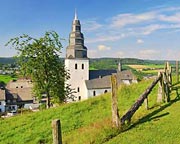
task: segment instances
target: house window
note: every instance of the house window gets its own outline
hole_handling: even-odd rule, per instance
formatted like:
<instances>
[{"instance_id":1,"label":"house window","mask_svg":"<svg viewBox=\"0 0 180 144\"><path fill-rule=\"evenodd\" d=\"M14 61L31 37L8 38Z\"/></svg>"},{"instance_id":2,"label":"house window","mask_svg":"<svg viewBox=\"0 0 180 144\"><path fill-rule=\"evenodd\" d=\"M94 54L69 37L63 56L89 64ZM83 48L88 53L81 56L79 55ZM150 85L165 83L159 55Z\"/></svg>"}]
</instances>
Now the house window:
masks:
<instances>
[{"instance_id":1,"label":"house window","mask_svg":"<svg viewBox=\"0 0 180 144\"><path fill-rule=\"evenodd\" d=\"M75 64L75 69L77 69L77 64Z\"/></svg>"},{"instance_id":2,"label":"house window","mask_svg":"<svg viewBox=\"0 0 180 144\"><path fill-rule=\"evenodd\" d=\"M96 91L93 91L93 96L96 96Z\"/></svg>"},{"instance_id":3,"label":"house window","mask_svg":"<svg viewBox=\"0 0 180 144\"><path fill-rule=\"evenodd\" d=\"M2 112L1 108L0 111L1 112Z\"/></svg>"},{"instance_id":4,"label":"house window","mask_svg":"<svg viewBox=\"0 0 180 144\"><path fill-rule=\"evenodd\" d=\"M105 90L104 93L107 93L109 91Z\"/></svg>"},{"instance_id":5,"label":"house window","mask_svg":"<svg viewBox=\"0 0 180 144\"><path fill-rule=\"evenodd\" d=\"M81 100L81 96L79 96L78 98L79 102Z\"/></svg>"},{"instance_id":6,"label":"house window","mask_svg":"<svg viewBox=\"0 0 180 144\"><path fill-rule=\"evenodd\" d=\"M23 86L20 87L23 88Z\"/></svg>"},{"instance_id":7,"label":"house window","mask_svg":"<svg viewBox=\"0 0 180 144\"><path fill-rule=\"evenodd\" d=\"M80 88L78 86L77 91L78 92L80 92Z\"/></svg>"},{"instance_id":8,"label":"house window","mask_svg":"<svg viewBox=\"0 0 180 144\"><path fill-rule=\"evenodd\" d=\"M82 64L82 69L84 69L84 64Z\"/></svg>"},{"instance_id":9,"label":"house window","mask_svg":"<svg viewBox=\"0 0 180 144\"><path fill-rule=\"evenodd\" d=\"M0 106L2 104L0 101Z\"/></svg>"},{"instance_id":10,"label":"house window","mask_svg":"<svg viewBox=\"0 0 180 144\"><path fill-rule=\"evenodd\" d=\"M18 86L15 87L18 88Z\"/></svg>"},{"instance_id":11,"label":"house window","mask_svg":"<svg viewBox=\"0 0 180 144\"><path fill-rule=\"evenodd\" d=\"M12 109L15 110L15 106L12 106Z\"/></svg>"}]
</instances>

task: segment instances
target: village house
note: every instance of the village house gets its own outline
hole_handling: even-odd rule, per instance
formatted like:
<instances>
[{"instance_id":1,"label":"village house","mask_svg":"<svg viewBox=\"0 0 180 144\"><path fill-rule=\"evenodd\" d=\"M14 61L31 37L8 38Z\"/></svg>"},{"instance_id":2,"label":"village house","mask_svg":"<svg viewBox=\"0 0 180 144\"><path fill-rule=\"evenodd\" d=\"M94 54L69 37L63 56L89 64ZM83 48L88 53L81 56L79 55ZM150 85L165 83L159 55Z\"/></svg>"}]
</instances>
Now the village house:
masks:
<instances>
[{"instance_id":1,"label":"village house","mask_svg":"<svg viewBox=\"0 0 180 144\"><path fill-rule=\"evenodd\" d=\"M27 104L30 105L28 104L33 104L34 100L34 97L32 93L32 87L33 85L31 80L26 78L21 78L19 79L10 81L7 85L6 88L6 110L8 111L13 110L17 110L18 107L24 108Z\"/></svg>"},{"instance_id":2,"label":"village house","mask_svg":"<svg viewBox=\"0 0 180 144\"><path fill-rule=\"evenodd\" d=\"M0 90L0 113L1 113L5 112L5 108L6 104L5 99L5 92L4 88L1 87Z\"/></svg>"}]
</instances>

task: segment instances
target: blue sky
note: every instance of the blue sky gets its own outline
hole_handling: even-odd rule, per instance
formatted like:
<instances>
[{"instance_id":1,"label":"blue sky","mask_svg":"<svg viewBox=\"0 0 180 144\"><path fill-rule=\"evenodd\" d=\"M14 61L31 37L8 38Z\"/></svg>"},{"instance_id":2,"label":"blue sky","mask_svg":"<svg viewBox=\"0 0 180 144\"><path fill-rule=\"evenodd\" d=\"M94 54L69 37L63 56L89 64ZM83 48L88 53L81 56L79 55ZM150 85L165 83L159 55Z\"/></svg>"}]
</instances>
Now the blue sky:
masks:
<instances>
[{"instance_id":1,"label":"blue sky","mask_svg":"<svg viewBox=\"0 0 180 144\"><path fill-rule=\"evenodd\" d=\"M11 38L24 34L28 34L33 37L37 38L43 35L47 31L54 30L61 36L59 37L66 39L61 43L63 44L62 55L63 57L65 54L65 50L68 44L68 40L75 9L77 10L79 20L81 21L82 29L85 39L85 44L88 49L88 55L90 58L97 57L113 57L122 58L129 57L145 59L162 59L173 60L180 59L180 0L112 0L0 0L1 3L0 8L0 57L16 56L16 51L3 45Z\"/></svg>"}]
</instances>

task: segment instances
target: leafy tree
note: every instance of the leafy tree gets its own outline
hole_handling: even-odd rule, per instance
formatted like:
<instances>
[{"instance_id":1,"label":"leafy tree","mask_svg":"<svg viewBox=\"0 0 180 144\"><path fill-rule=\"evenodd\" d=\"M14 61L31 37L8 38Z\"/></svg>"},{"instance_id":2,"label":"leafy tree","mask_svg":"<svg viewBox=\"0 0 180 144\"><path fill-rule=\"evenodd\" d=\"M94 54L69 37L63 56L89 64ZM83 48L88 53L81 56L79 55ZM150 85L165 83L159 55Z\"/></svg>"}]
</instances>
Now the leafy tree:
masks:
<instances>
[{"instance_id":1,"label":"leafy tree","mask_svg":"<svg viewBox=\"0 0 180 144\"><path fill-rule=\"evenodd\" d=\"M51 104L50 100L54 101L63 102L65 101L67 97L66 93L67 89L69 92L69 87L65 87L65 79L69 79L69 75L66 71L63 62L61 61L60 60L59 56L61 52L62 46L57 33L53 31L49 32L46 32L44 36L38 39L28 36L30 35L23 35L12 39L5 45L7 45L11 44L18 52L17 59L21 69L23 76L30 77L33 82L33 88L34 94L40 98L45 93L47 97L47 107L49 108Z\"/></svg>"}]
</instances>

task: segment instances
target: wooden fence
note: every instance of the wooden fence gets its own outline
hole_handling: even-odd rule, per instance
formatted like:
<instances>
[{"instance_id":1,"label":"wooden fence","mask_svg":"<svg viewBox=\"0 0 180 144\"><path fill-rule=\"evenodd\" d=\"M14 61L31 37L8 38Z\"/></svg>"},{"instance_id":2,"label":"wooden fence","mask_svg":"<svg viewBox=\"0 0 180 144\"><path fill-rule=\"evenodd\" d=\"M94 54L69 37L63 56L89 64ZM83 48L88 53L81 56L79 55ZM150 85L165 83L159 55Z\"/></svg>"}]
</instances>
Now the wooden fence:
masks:
<instances>
[{"instance_id":1,"label":"wooden fence","mask_svg":"<svg viewBox=\"0 0 180 144\"><path fill-rule=\"evenodd\" d=\"M112 85L112 119L113 125L117 126L115 127L120 127L120 126L125 124L125 121L130 122L132 117L134 114L142 104L144 101L147 109L148 109L148 96L154 87L159 83L157 98L157 102L169 102L170 100L170 95L172 87L172 69L168 62L165 63L164 71L160 72L159 72L157 77L152 83L140 96L127 112L120 118L119 119L119 115L117 111L118 109L117 95L117 87L115 83L117 81L115 76L114 75L111 77ZM179 82L179 73L178 62L176 62L176 72L177 82Z\"/></svg>"}]
</instances>

